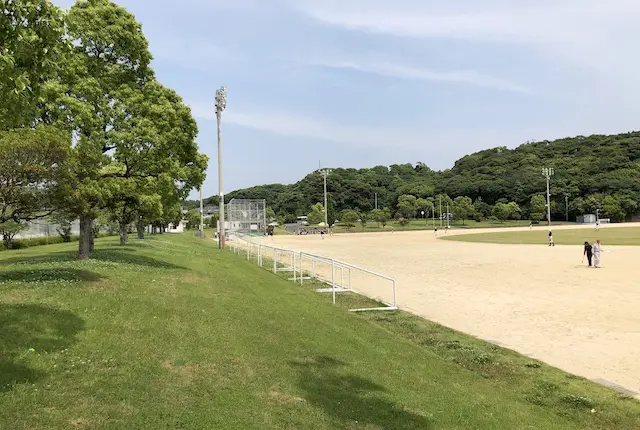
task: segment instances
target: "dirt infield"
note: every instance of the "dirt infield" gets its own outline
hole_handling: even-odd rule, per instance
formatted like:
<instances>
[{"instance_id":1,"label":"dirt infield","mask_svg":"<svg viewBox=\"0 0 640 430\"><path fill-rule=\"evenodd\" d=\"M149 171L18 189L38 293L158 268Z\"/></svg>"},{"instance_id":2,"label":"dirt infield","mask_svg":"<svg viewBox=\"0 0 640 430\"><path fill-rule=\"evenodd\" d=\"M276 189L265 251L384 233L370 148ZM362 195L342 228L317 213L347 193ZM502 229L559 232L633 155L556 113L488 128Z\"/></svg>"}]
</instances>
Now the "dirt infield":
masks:
<instances>
[{"instance_id":1,"label":"dirt infield","mask_svg":"<svg viewBox=\"0 0 640 430\"><path fill-rule=\"evenodd\" d=\"M455 329L515 350L583 377L624 388L632 395L640 398L640 288L640 247L623 246L610 248L603 244L602 269L589 269L581 263L582 246L499 245L436 240L432 232L397 232L330 236L322 240L317 236L279 236L264 243L337 258L396 278L398 286L398 304L401 308ZM380 285L355 282L354 286L364 293L390 300L389 290L380 291ZM448 234L471 233L453 231Z\"/></svg>"}]
</instances>

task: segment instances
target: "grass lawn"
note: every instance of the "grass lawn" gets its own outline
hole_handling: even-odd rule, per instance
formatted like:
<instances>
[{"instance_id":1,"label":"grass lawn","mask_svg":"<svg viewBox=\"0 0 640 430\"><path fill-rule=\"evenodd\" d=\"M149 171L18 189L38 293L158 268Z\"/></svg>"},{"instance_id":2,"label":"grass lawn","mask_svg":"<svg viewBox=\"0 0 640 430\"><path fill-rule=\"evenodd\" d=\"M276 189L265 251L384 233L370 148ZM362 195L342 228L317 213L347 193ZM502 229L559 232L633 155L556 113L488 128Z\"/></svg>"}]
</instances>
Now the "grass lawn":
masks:
<instances>
[{"instance_id":1,"label":"grass lawn","mask_svg":"<svg viewBox=\"0 0 640 430\"><path fill-rule=\"evenodd\" d=\"M582 245L584 241L595 242L595 240L600 239L604 245L640 245L640 228L634 227L610 228L604 227L598 232L588 229L552 229L555 243L559 245ZM493 243L508 244L535 244L548 245L548 231L546 227L535 229L531 231L503 232L460 235L445 237L441 239L448 240L471 242Z\"/></svg>"},{"instance_id":2,"label":"grass lawn","mask_svg":"<svg viewBox=\"0 0 640 430\"><path fill-rule=\"evenodd\" d=\"M366 227L359 223L354 227L348 229L343 225L337 224L334 228L334 232L339 233L378 232L383 231L424 230L433 230L433 223L431 219L425 220L419 219L417 220L411 220L408 225L404 226L399 225L396 221L391 221L383 228L376 223L371 221L367 222ZM503 223L497 221L485 220L479 222L472 220L466 220L464 223L459 220L453 220L449 223L452 229L469 229L492 228L519 227L525 227L529 226L529 220L521 220L507 221ZM436 220L435 224L438 229L441 229L439 220ZM443 226L446 226L446 221L443 221ZM556 223L559 224L573 224L571 223Z\"/></svg>"},{"instance_id":3,"label":"grass lawn","mask_svg":"<svg viewBox=\"0 0 640 430\"><path fill-rule=\"evenodd\" d=\"M75 260L75 244L52 245L11 252L0 252L0 429L11 429L365 429L640 429L640 403L609 389L562 372L535 361L402 312L355 314L345 310L366 300L358 296L339 296L339 305L331 306L329 298L278 277L231 253L217 250L214 241L196 239L193 234L162 235L121 248L113 238L97 240L95 258L84 262Z\"/></svg>"}]
</instances>

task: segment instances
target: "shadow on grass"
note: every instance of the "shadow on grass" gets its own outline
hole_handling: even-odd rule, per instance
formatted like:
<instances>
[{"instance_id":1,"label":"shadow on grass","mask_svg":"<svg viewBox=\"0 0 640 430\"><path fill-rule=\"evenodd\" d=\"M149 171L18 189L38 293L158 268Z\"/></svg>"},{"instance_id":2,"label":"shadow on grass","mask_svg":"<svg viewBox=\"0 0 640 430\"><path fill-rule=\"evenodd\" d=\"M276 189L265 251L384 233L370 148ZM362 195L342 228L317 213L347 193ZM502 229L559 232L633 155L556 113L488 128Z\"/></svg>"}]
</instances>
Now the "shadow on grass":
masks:
<instances>
[{"instance_id":1,"label":"shadow on grass","mask_svg":"<svg viewBox=\"0 0 640 430\"><path fill-rule=\"evenodd\" d=\"M24 270L0 271L0 283L5 282L17 282L30 283L54 281L77 281L96 282L104 277L92 271L70 268L58 268L56 269L44 269Z\"/></svg>"},{"instance_id":2,"label":"shadow on grass","mask_svg":"<svg viewBox=\"0 0 640 430\"><path fill-rule=\"evenodd\" d=\"M84 323L82 319L72 312L35 305L6 305L0 304L0 392L11 391L16 384L32 383L46 376L46 373L29 367L29 354L51 353L67 348L76 342L76 335L84 329Z\"/></svg>"},{"instance_id":3,"label":"shadow on grass","mask_svg":"<svg viewBox=\"0 0 640 430\"><path fill-rule=\"evenodd\" d=\"M186 269L185 267L176 265L171 263L143 255L137 254L135 249L122 247L114 247L110 246L103 249L98 249L93 252L91 256L91 260L108 262L120 264L145 266L155 268L178 269ZM78 261L77 251L60 251L56 252L30 256L18 256L6 258L0 258L0 266L6 266L14 264L33 264Z\"/></svg>"},{"instance_id":4,"label":"shadow on grass","mask_svg":"<svg viewBox=\"0 0 640 430\"><path fill-rule=\"evenodd\" d=\"M325 412L342 425L355 425L362 427L374 426L374 428L420 430L433 428L426 417L410 412L383 397L387 390L382 386L370 380L354 375L344 374L343 370L348 364L330 357L320 356L315 359L289 362L293 367L299 371L299 378L298 387L304 391L304 397L310 404L322 408Z\"/></svg>"}]
</instances>

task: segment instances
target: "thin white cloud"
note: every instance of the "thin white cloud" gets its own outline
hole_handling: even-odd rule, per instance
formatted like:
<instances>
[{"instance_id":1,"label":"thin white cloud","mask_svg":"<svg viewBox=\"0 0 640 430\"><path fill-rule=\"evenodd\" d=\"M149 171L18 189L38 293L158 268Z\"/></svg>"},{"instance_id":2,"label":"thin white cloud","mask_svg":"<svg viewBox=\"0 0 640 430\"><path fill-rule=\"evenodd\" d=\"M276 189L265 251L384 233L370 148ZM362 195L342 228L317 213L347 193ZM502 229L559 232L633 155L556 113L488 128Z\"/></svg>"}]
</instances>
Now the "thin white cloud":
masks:
<instances>
[{"instance_id":1,"label":"thin white cloud","mask_svg":"<svg viewBox=\"0 0 640 430\"><path fill-rule=\"evenodd\" d=\"M323 140L360 146L375 147L421 147L427 142L423 133L404 130L378 129L371 127L344 125L308 116L287 112L277 112L272 109L256 110L238 110L231 108L223 113L223 122L231 124L281 135ZM216 120L215 111L211 105L204 103L190 103L193 114L196 118L204 120Z\"/></svg>"},{"instance_id":2,"label":"thin white cloud","mask_svg":"<svg viewBox=\"0 0 640 430\"><path fill-rule=\"evenodd\" d=\"M342 62L338 61L323 61L313 60L307 64L337 69L349 69L382 76L416 80L458 83L512 92L525 93L529 94L533 93L531 89L508 80L489 76L483 75L473 70L466 70L446 71L442 72L390 63L373 63L346 61Z\"/></svg>"},{"instance_id":3,"label":"thin white cloud","mask_svg":"<svg viewBox=\"0 0 640 430\"><path fill-rule=\"evenodd\" d=\"M636 59L630 53L637 49L636 42L640 36L640 28L636 24L640 19L640 2L636 0L540 0L536 2L493 0L479 2L475 0L463 0L454 3L431 0L327 0L321 2L310 0L286 0L292 8L322 23L347 29L412 38L444 38L480 42L521 44L585 66L610 72L621 62L636 64Z\"/></svg>"},{"instance_id":4,"label":"thin white cloud","mask_svg":"<svg viewBox=\"0 0 640 430\"><path fill-rule=\"evenodd\" d=\"M315 140L321 140L372 149L381 148L403 150L423 150L427 163L438 169L450 167L449 162L468 153L473 149L477 150L502 146L514 147L541 136L546 139L562 138L572 135L608 132L612 130L583 130L576 132L571 130L506 128L497 129L489 128L471 128L434 130L354 126L336 123L326 120L289 112L275 112L271 109L245 111L229 109L223 115L223 122L269 133ZM197 119L211 121L216 120L214 107L207 103L190 103L193 114Z\"/></svg>"}]
</instances>

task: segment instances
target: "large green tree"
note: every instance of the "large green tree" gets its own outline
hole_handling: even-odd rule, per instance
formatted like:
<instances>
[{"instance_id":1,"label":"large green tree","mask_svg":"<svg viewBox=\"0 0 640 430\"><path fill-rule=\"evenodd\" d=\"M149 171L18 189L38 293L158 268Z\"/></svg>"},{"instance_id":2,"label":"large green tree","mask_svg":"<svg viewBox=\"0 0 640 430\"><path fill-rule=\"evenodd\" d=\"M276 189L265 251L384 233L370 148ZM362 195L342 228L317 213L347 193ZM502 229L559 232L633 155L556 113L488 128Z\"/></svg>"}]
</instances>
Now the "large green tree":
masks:
<instances>
[{"instance_id":1,"label":"large green tree","mask_svg":"<svg viewBox=\"0 0 640 430\"><path fill-rule=\"evenodd\" d=\"M202 183L207 162L206 156L199 154L196 142L197 127L189 109L176 93L157 83L150 67L151 55L140 25L130 13L108 0L88 0L77 2L68 13L68 36L73 46L72 52L67 56L64 71L56 84L51 85L44 117L47 121L65 124L78 137L72 153L72 169L75 181L69 185L66 201L68 209L80 218L79 258L88 258L92 247L92 224L102 209L109 209L112 214L120 213L119 221L123 242L127 242L126 229L133 220L145 215L145 210L137 211L143 197L157 201L156 194L162 196L163 206L171 207L191 190ZM148 184L149 180L158 180L160 184ZM154 191L159 188L165 189L165 193Z\"/></svg>"},{"instance_id":2,"label":"large green tree","mask_svg":"<svg viewBox=\"0 0 640 430\"><path fill-rule=\"evenodd\" d=\"M39 126L34 129L19 129L7 131L0 131L0 230L6 247L10 249L13 236L21 230L28 221L47 216L57 209L63 192L63 185L68 179L68 161L71 142L70 134L49 126Z\"/></svg>"},{"instance_id":3,"label":"large green tree","mask_svg":"<svg viewBox=\"0 0 640 430\"><path fill-rule=\"evenodd\" d=\"M43 100L45 87L51 79L57 77L63 65L60 59L68 45L64 42L64 17L62 11L48 0L3 0L0 4L0 130L31 125L40 118L38 106Z\"/></svg>"},{"instance_id":4,"label":"large green tree","mask_svg":"<svg viewBox=\"0 0 640 430\"><path fill-rule=\"evenodd\" d=\"M471 198L464 196L459 196L454 199L453 206L453 213L455 217L462 220L464 225L466 219L468 219L473 216L475 212L475 208L471 199Z\"/></svg>"},{"instance_id":5,"label":"large green tree","mask_svg":"<svg viewBox=\"0 0 640 430\"><path fill-rule=\"evenodd\" d=\"M307 223L310 225L317 225L324 222L324 206L320 203L318 203L313 206L311 211L307 214Z\"/></svg>"},{"instance_id":6,"label":"large green tree","mask_svg":"<svg viewBox=\"0 0 640 430\"><path fill-rule=\"evenodd\" d=\"M530 217L532 221L539 221L545 216L546 206L546 200L544 196L537 194L532 197L530 202L531 208L530 213Z\"/></svg>"}]
</instances>

